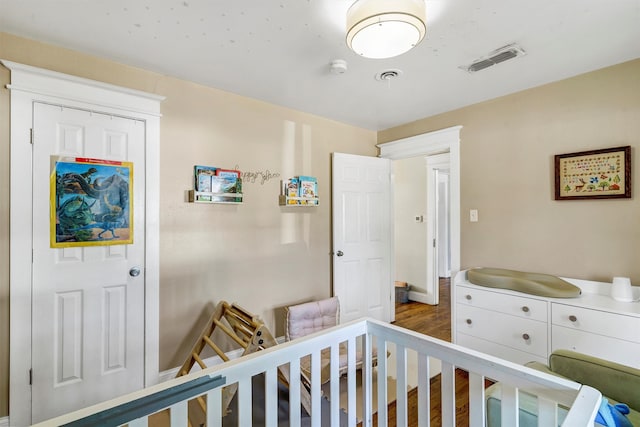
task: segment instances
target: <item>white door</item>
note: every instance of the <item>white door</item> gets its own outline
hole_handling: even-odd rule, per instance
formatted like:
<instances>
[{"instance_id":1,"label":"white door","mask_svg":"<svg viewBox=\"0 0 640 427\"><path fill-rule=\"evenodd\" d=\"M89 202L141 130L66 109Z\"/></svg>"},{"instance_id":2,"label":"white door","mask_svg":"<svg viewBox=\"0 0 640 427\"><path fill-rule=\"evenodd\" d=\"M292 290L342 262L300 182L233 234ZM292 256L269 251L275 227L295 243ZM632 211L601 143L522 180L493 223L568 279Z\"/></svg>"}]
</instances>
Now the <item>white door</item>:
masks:
<instances>
[{"instance_id":1,"label":"white door","mask_svg":"<svg viewBox=\"0 0 640 427\"><path fill-rule=\"evenodd\" d=\"M391 229L390 212L392 208L390 197L390 160L371 157L333 153L332 190L333 216L333 281L334 293L340 300L341 321L348 321L367 316L384 321L390 321L390 311L392 285L391 272Z\"/></svg>"},{"instance_id":2,"label":"white door","mask_svg":"<svg viewBox=\"0 0 640 427\"><path fill-rule=\"evenodd\" d=\"M451 278L450 255L449 245L450 237L449 212L449 175L448 170L437 170L437 199L436 203L437 219L437 233L436 240L438 248L438 273L439 277L447 278Z\"/></svg>"},{"instance_id":3,"label":"white door","mask_svg":"<svg viewBox=\"0 0 640 427\"><path fill-rule=\"evenodd\" d=\"M32 421L36 422L142 388L144 383L144 303L145 285L144 262L145 192L145 127L144 122L64 107L35 103L33 125L33 228L32 341ZM52 155L133 162L133 199L129 202L133 210L133 244L105 246L50 248L50 184ZM135 266L140 270L139 276L129 272Z\"/></svg>"}]
</instances>

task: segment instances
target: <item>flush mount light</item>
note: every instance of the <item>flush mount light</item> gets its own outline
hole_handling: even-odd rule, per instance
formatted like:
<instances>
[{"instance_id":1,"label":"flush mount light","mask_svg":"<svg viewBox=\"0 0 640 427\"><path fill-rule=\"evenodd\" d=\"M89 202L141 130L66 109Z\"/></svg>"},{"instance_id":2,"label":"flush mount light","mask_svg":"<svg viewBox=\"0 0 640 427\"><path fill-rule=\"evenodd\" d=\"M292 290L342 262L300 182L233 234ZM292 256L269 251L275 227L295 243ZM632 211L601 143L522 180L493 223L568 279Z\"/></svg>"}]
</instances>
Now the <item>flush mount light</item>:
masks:
<instances>
[{"instance_id":1,"label":"flush mount light","mask_svg":"<svg viewBox=\"0 0 640 427\"><path fill-rule=\"evenodd\" d=\"M405 53L417 45L424 37L426 30L426 9L424 0L358 0L347 10L347 45L357 54L364 57L376 59L390 58Z\"/></svg>"}]
</instances>

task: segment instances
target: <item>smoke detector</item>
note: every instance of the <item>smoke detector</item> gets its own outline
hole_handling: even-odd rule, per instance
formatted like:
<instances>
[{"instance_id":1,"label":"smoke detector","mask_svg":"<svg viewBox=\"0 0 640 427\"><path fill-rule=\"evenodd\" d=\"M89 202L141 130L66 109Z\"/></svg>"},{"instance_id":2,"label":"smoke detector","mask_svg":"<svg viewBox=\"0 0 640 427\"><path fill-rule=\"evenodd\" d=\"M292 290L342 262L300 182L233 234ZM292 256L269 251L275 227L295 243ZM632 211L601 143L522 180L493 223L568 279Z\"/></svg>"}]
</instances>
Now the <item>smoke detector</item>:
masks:
<instances>
[{"instance_id":1,"label":"smoke detector","mask_svg":"<svg viewBox=\"0 0 640 427\"><path fill-rule=\"evenodd\" d=\"M487 55L474 61L470 65L460 66L459 68L471 73L477 72L497 64L526 54L526 52L519 46L514 43L502 47L491 52Z\"/></svg>"},{"instance_id":2,"label":"smoke detector","mask_svg":"<svg viewBox=\"0 0 640 427\"><path fill-rule=\"evenodd\" d=\"M347 63L345 60L339 59L335 59L337 60L333 60L330 64L330 67L331 73L337 75L344 74L347 70Z\"/></svg>"},{"instance_id":3,"label":"smoke detector","mask_svg":"<svg viewBox=\"0 0 640 427\"><path fill-rule=\"evenodd\" d=\"M379 81L386 82L388 82L402 75L402 71L398 69L389 69L380 72L375 75L375 79Z\"/></svg>"}]
</instances>

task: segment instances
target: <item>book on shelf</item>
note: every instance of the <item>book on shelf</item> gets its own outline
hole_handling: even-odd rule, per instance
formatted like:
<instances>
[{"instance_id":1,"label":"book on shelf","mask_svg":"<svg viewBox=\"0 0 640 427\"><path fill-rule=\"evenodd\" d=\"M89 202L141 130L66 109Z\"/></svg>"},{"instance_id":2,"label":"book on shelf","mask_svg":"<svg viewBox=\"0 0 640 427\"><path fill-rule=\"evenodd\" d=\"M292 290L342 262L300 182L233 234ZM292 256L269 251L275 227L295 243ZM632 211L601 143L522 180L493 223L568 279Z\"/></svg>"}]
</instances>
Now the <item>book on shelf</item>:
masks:
<instances>
[{"instance_id":1,"label":"book on shelf","mask_svg":"<svg viewBox=\"0 0 640 427\"><path fill-rule=\"evenodd\" d=\"M211 192L211 177L216 175L217 167L198 165L194 165L194 182L195 190L201 192Z\"/></svg>"},{"instance_id":2,"label":"book on shelf","mask_svg":"<svg viewBox=\"0 0 640 427\"><path fill-rule=\"evenodd\" d=\"M286 181L285 190L285 195L288 197L298 197L299 181L297 177L293 177ZM293 205L299 204L297 200L292 200L288 199L286 204Z\"/></svg>"},{"instance_id":3,"label":"book on shelf","mask_svg":"<svg viewBox=\"0 0 640 427\"><path fill-rule=\"evenodd\" d=\"M303 200L306 199L317 199L317 178L309 176L299 176L299 197L304 199L299 201L304 205L308 204L311 205L316 204L316 200Z\"/></svg>"},{"instance_id":4,"label":"book on shelf","mask_svg":"<svg viewBox=\"0 0 640 427\"><path fill-rule=\"evenodd\" d=\"M241 172L237 170L221 169L217 169L216 172L216 176L226 177L230 177L238 179L241 177Z\"/></svg>"},{"instance_id":5,"label":"book on shelf","mask_svg":"<svg viewBox=\"0 0 640 427\"><path fill-rule=\"evenodd\" d=\"M210 193L197 195L197 201L241 202L242 198L240 195L242 192L242 185L241 172L237 170L224 169L211 166L194 165L194 186L196 192L205 193ZM234 193L240 196L222 196L217 194L235 194Z\"/></svg>"}]
</instances>

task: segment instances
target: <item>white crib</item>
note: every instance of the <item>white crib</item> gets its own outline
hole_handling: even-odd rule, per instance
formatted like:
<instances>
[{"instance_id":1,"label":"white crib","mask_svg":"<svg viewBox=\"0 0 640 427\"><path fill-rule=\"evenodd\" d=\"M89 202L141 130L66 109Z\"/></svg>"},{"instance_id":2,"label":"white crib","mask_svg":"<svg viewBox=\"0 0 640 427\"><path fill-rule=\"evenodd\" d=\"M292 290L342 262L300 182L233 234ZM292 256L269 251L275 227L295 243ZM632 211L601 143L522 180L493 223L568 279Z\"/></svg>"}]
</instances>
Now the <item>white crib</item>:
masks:
<instances>
[{"instance_id":1,"label":"white crib","mask_svg":"<svg viewBox=\"0 0 640 427\"><path fill-rule=\"evenodd\" d=\"M186 376L162 383L131 394L40 423L38 426L128 425L134 427L148 425L149 414L170 408L170 426L189 426L187 401L203 394L207 403L206 426L222 426L221 399L223 386L237 383L237 426L252 425L252 376L265 374L265 426L278 426L278 366L289 365L291 378L300 378L300 358L310 354L312 359L312 374L310 390L311 409L310 424L314 426L339 426L346 416L348 426L356 426L358 422L367 427L372 425L373 401L373 369L377 369L377 378L386 378L389 372L396 371L396 426L406 426L408 418L408 380L417 384L418 406L418 422L420 426L430 426L430 363L437 359L441 362L442 426L455 426L455 368L469 372L469 426L485 426L485 378L502 383L502 426L518 426L518 389L538 396L539 426L557 426L557 405L571 408L562 426L592 426L602 397L597 390L411 331L369 319L364 319L345 324ZM324 418L321 409L322 394L318 369L321 349L331 348L331 365L330 396L339 396L341 384L338 371L338 345L346 341L348 348L348 370L346 376L347 405L342 412L339 399L330 399L328 416ZM301 426L301 381L291 381L289 389L289 426ZM387 381L376 381L378 426L387 426ZM392 348L395 355L392 359L378 358L377 368L371 368L371 355L374 344L380 356ZM417 353L417 370L412 371L417 378L408 378L407 355L411 350ZM355 348L364 350L364 369L355 371ZM362 398L356 398L356 378L362 374ZM363 420L356 420L357 407L363 415Z\"/></svg>"}]
</instances>

